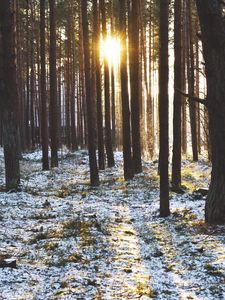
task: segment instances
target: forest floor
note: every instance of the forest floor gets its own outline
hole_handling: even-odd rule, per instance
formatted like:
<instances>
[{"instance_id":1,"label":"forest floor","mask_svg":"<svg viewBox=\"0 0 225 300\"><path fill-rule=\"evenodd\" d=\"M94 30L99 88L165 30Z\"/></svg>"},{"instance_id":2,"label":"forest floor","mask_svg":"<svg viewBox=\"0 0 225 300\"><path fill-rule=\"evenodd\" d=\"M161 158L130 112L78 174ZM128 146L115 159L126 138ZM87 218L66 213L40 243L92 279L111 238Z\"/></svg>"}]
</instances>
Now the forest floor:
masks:
<instances>
[{"instance_id":1,"label":"forest floor","mask_svg":"<svg viewBox=\"0 0 225 300\"><path fill-rule=\"evenodd\" d=\"M125 183L122 176L122 153L116 153L116 167L100 172L101 186L92 189L89 185L88 158L86 150L73 153L64 153L61 158L59 167L49 171L41 171L41 152L25 154L21 166L22 177L21 192L3 192L4 180L3 155L1 149L0 156L0 260L8 257L16 259L17 268L0 268L0 299L14 300L83 299L103 299L107 300L134 299L148 300L152 298L165 300L192 299L198 300L215 299L225 299L225 226L209 226L204 223L204 211L205 199L193 190L208 186L210 175L210 168L204 160L194 164L186 159L183 163L183 184L187 187L183 196L170 192L171 217L159 218L159 179L157 175L157 164L143 162L143 172L131 181Z\"/></svg>"}]
</instances>

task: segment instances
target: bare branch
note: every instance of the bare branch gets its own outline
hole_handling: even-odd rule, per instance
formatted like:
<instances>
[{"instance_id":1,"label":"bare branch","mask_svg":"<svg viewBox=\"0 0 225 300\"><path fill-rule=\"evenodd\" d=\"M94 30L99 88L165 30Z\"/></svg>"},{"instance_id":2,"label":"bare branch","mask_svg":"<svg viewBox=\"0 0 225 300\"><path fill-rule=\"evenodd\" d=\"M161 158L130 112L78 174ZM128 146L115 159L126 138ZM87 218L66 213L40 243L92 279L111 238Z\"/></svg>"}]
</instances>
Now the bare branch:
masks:
<instances>
[{"instance_id":1,"label":"bare branch","mask_svg":"<svg viewBox=\"0 0 225 300\"><path fill-rule=\"evenodd\" d=\"M186 93L181 90L176 88L176 91L180 92L179 93L187 98L190 98L188 99L204 105L207 107L208 106L208 102L207 99L200 98L193 95L190 95Z\"/></svg>"}]
</instances>

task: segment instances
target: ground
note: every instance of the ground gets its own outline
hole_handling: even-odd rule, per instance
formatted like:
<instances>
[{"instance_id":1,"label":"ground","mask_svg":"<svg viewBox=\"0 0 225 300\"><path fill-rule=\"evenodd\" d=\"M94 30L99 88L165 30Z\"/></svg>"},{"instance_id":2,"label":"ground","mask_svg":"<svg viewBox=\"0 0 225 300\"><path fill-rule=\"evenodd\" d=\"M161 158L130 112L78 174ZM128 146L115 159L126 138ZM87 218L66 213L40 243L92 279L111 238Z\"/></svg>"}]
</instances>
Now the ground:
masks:
<instances>
[{"instance_id":1,"label":"ground","mask_svg":"<svg viewBox=\"0 0 225 300\"><path fill-rule=\"evenodd\" d=\"M157 163L143 162L143 172L132 181L124 182L122 175L122 153L116 153L116 167L102 171L100 175L101 185L97 188L91 188L89 184L88 159L86 150L73 153L60 152L60 166L50 171L41 171L41 155L40 151L24 155L21 165L22 179L20 192L4 192L4 178L3 155L1 150L0 155L0 261L8 257L16 259L17 268L0 268L0 299L12 300L85 299L103 299L107 300L134 299L193 299L197 300L216 299L225 299L225 226L209 226L204 223L204 212L205 198L193 190L207 187L210 179L210 166L205 162L192 163L186 159L183 163L183 182L186 187L184 194L180 195L171 192L170 198L171 216L167 218L159 218L159 183L157 173Z\"/></svg>"}]
</instances>

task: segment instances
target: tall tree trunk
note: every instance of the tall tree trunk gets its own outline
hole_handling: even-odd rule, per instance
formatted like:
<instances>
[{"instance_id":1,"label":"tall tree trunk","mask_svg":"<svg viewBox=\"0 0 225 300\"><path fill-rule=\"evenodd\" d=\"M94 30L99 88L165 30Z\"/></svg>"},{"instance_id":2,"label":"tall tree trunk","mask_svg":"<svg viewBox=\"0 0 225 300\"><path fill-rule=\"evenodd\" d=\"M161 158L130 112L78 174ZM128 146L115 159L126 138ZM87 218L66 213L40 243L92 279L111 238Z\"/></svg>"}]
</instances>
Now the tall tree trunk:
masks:
<instances>
[{"instance_id":1,"label":"tall tree trunk","mask_svg":"<svg viewBox=\"0 0 225 300\"><path fill-rule=\"evenodd\" d=\"M97 0L93 0L93 28L95 47L94 46L95 56L95 66L96 85L97 107L97 126L98 148L98 163L100 171L105 169L105 163L104 144L103 121L102 108L102 98L101 79L101 75L100 54L99 48L100 34L100 25L99 20L100 16L98 10L97 4Z\"/></svg>"},{"instance_id":2,"label":"tall tree trunk","mask_svg":"<svg viewBox=\"0 0 225 300\"><path fill-rule=\"evenodd\" d=\"M62 109L63 111L62 104L64 96L63 98L62 95L62 88L63 82L62 77L63 79L62 64L62 34L60 30L59 33L59 54L58 54L59 56L57 72L57 94L58 112L58 124L59 124L58 128L59 140L58 147L62 147L62 140L63 134L62 136L63 131L62 120L61 121L63 114Z\"/></svg>"},{"instance_id":3,"label":"tall tree trunk","mask_svg":"<svg viewBox=\"0 0 225 300\"><path fill-rule=\"evenodd\" d=\"M55 4L55 0L49 0L50 14L50 52L49 56L50 62L50 127L51 149L51 167L58 167L58 112L57 89L57 85L56 62L56 19Z\"/></svg>"},{"instance_id":4,"label":"tall tree trunk","mask_svg":"<svg viewBox=\"0 0 225 300\"><path fill-rule=\"evenodd\" d=\"M153 66L152 59L153 59L152 52L152 25L152 12L151 3L150 6L150 12L149 31L149 72L148 77L149 75L149 80L148 91L146 108L147 112L147 116L146 120L147 124L147 138L148 148L151 160L152 158L153 160L154 152L154 142L155 144L154 135L154 108L153 104L152 85L152 64Z\"/></svg>"},{"instance_id":5,"label":"tall tree trunk","mask_svg":"<svg viewBox=\"0 0 225 300\"><path fill-rule=\"evenodd\" d=\"M71 147L71 91L71 84L72 76L71 72L72 68L71 55L71 30L72 32L71 23L71 16L69 12L69 14L66 29L66 34L67 38L66 45L66 65L65 84L66 89L65 102L65 118L66 122L65 126L66 136L65 135L66 140L65 142L69 150Z\"/></svg>"},{"instance_id":6,"label":"tall tree trunk","mask_svg":"<svg viewBox=\"0 0 225 300\"><path fill-rule=\"evenodd\" d=\"M20 8L21 4L20 4L19 0L16 0L15 4L16 10L16 40L17 58L16 62L17 70L17 79L18 91L19 111L19 122L20 138L20 142L21 150L25 150L25 133L24 120L25 122L24 115L24 103L25 95L23 87L23 68L22 70L23 65L22 48L21 27L21 15Z\"/></svg>"},{"instance_id":7,"label":"tall tree trunk","mask_svg":"<svg viewBox=\"0 0 225 300\"><path fill-rule=\"evenodd\" d=\"M116 121L115 104L116 106L115 99L115 75L116 69L115 71L115 66L112 65L111 70L111 102L112 118L112 144L114 148L116 144L115 140L116 134Z\"/></svg>"},{"instance_id":8,"label":"tall tree trunk","mask_svg":"<svg viewBox=\"0 0 225 300\"><path fill-rule=\"evenodd\" d=\"M129 44L129 53L130 75L131 99L131 116L132 138L133 162L134 172L139 174L142 170L141 157L141 149L140 126L140 92L139 88L140 74L140 68L139 33L139 12L140 14L139 5L139 0L132 0L131 12L130 19L130 23L131 29L129 39L130 37Z\"/></svg>"},{"instance_id":9,"label":"tall tree trunk","mask_svg":"<svg viewBox=\"0 0 225 300\"><path fill-rule=\"evenodd\" d=\"M81 128L80 126L81 132L81 145L83 146L86 144L87 140L87 119L86 112L87 110L86 105L87 101L86 101L85 82L85 77L84 72L85 74L84 65L84 52L83 43L84 45L83 38L82 21L81 16L79 20L79 25L81 29L80 32L80 54L79 58L80 58L79 64L80 68L80 120Z\"/></svg>"},{"instance_id":10,"label":"tall tree trunk","mask_svg":"<svg viewBox=\"0 0 225 300\"><path fill-rule=\"evenodd\" d=\"M121 56L120 73L121 79L122 113L123 133L123 146L124 176L125 180L132 179L134 174L132 161L131 144L131 139L130 116L129 99L128 90L128 86L127 63L127 50L125 46L122 51ZM126 9L125 0L120 0L119 5L120 3L120 17L119 15L120 23L120 27L121 43L126 46Z\"/></svg>"},{"instance_id":11,"label":"tall tree trunk","mask_svg":"<svg viewBox=\"0 0 225 300\"><path fill-rule=\"evenodd\" d=\"M2 32L0 29L0 100L3 95L3 55L2 38ZM1 99L0 101L0 133L0 146L3 147L3 138L2 134L3 126L3 119L2 121L3 115L2 109L3 107L3 103Z\"/></svg>"},{"instance_id":12,"label":"tall tree trunk","mask_svg":"<svg viewBox=\"0 0 225 300\"><path fill-rule=\"evenodd\" d=\"M191 0L187 0L187 24L188 22L187 31L188 29L187 36L188 40L187 41L187 67L188 89L188 93L189 95L193 95L195 94L194 75L194 60L193 39L193 30L191 10L192 6L191 5ZM192 151L193 157L193 161L198 161L198 155L197 136L196 115L196 103L190 99L189 104L190 121L191 131Z\"/></svg>"},{"instance_id":13,"label":"tall tree trunk","mask_svg":"<svg viewBox=\"0 0 225 300\"><path fill-rule=\"evenodd\" d=\"M49 169L48 148L48 128L47 107L47 103L46 82L46 58L45 53L46 49L45 34L45 0L41 0L40 3L40 46L41 68L41 83L40 81L41 87L40 85L41 93L41 125L42 147L42 166L43 170L47 170Z\"/></svg>"},{"instance_id":14,"label":"tall tree trunk","mask_svg":"<svg viewBox=\"0 0 225 300\"><path fill-rule=\"evenodd\" d=\"M205 63L207 86L207 100L209 116L209 127L212 157L212 169L210 186L205 208L205 218L207 222L220 224L221 223L225 224L225 100L225 84L225 34L224 36L225 29L223 9L223 4L221 1L213 0L196 0L202 34L203 52Z\"/></svg>"},{"instance_id":15,"label":"tall tree trunk","mask_svg":"<svg viewBox=\"0 0 225 300\"><path fill-rule=\"evenodd\" d=\"M108 166L109 167L113 167L115 164L112 145L111 128L111 117L110 96L110 81L109 64L105 56L104 58L104 85L105 105L105 143ZM100 6L102 17L102 30L103 40L106 40L107 36L106 20L105 1L106 0L100 0Z\"/></svg>"},{"instance_id":16,"label":"tall tree trunk","mask_svg":"<svg viewBox=\"0 0 225 300\"><path fill-rule=\"evenodd\" d=\"M13 1L5 0L0 0L0 28L1 32L3 49L2 50L2 82L0 82L1 96L2 100L1 107L3 119L3 137L4 149L5 165L6 187L7 190L13 189L17 189L20 182L20 173L18 147L19 145L18 140L19 136L17 115L18 111L18 94L17 87L16 60L15 37L15 23L14 14L12 10Z\"/></svg>"},{"instance_id":17,"label":"tall tree trunk","mask_svg":"<svg viewBox=\"0 0 225 300\"><path fill-rule=\"evenodd\" d=\"M181 43L181 0L175 0L174 5L174 56L175 60L174 61L174 103L173 126L173 146L172 169L172 184L174 189L179 189L181 184L181 94L177 89L181 90L182 86L182 59L181 52L182 54Z\"/></svg>"},{"instance_id":18,"label":"tall tree trunk","mask_svg":"<svg viewBox=\"0 0 225 300\"><path fill-rule=\"evenodd\" d=\"M72 150L78 150L77 138L76 121L77 117L76 112L76 106L75 102L76 95L75 97L76 89L76 85L78 85L78 79L76 63L76 57L75 38L76 38L75 33L75 25L74 16L72 15L72 25L73 30L72 35L72 76L72 82L71 109L71 134L72 146ZM74 9L73 7L73 11L74 13Z\"/></svg>"},{"instance_id":19,"label":"tall tree trunk","mask_svg":"<svg viewBox=\"0 0 225 300\"><path fill-rule=\"evenodd\" d=\"M29 14L29 0L27 0L26 3L26 50L27 48L26 55L26 102L25 107L26 115L25 120L26 126L25 124L26 130L26 147L29 151L30 147L30 139L31 135L30 128L30 82L29 78L30 76L29 72L30 66L30 34L29 25L30 21Z\"/></svg>"},{"instance_id":20,"label":"tall tree trunk","mask_svg":"<svg viewBox=\"0 0 225 300\"><path fill-rule=\"evenodd\" d=\"M169 73L168 68L168 30L169 0L160 0L160 37L159 70L159 111L160 133L160 152L159 159L160 181L160 215L164 217L170 215L169 202L169 190L168 167L169 146L168 131L168 77Z\"/></svg>"},{"instance_id":21,"label":"tall tree trunk","mask_svg":"<svg viewBox=\"0 0 225 300\"><path fill-rule=\"evenodd\" d=\"M186 9L186 0L182 0L182 86L181 90L186 90L186 59L187 37L186 39L187 33L187 25L186 18L187 20ZM182 97L182 104L181 102L182 109L181 107L182 113L181 127L182 129L182 135L181 139L182 139L181 145L182 149L182 153L185 154L187 153L187 105L184 97Z\"/></svg>"},{"instance_id":22,"label":"tall tree trunk","mask_svg":"<svg viewBox=\"0 0 225 300\"><path fill-rule=\"evenodd\" d=\"M35 83L36 79L35 72L35 56L34 37L34 5L33 1L30 2L31 14L30 18L31 34L30 53L30 64L31 62L30 69L31 67L30 76L30 117L31 137L31 142L32 150L36 149L35 148L35 111L34 113L35 107L35 99L36 95L35 90Z\"/></svg>"},{"instance_id":23,"label":"tall tree trunk","mask_svg":"<svg viewBox=\"0 0 225 300\"><path fill-rule=\"evenodd\" d=\"M81 0L82 23L83 39L84 58L85 78L86 101L87 116L88 134L88 142L89 158L91 186L95 186L99 185L99 178L97 165L96 154L95 144L94 137L95 136L93 122L93 111L92 109L93 101L91 93L91 75L90 60L89 31L88 27L87 6L87 0Z\"/></svg>"},{"instance_id":24,"label":"tall tree trunk","mask_svg":"<svg viewBox=\"0 0 225 300\"><path fill-rule=\"evenodd\" d=\"M195 84L196 96L199 97L200 89L200 70L199 51L199 38L197 34L198 30L198 21L196 18L195 27L195 68ZM196 119L197 125L197 137L198 153L201 154L201 148L202 144L201 135L201 107L199 103L197 103L197 108L196 106L197 114L197 121Z\"/></svg>"}]
</instances>

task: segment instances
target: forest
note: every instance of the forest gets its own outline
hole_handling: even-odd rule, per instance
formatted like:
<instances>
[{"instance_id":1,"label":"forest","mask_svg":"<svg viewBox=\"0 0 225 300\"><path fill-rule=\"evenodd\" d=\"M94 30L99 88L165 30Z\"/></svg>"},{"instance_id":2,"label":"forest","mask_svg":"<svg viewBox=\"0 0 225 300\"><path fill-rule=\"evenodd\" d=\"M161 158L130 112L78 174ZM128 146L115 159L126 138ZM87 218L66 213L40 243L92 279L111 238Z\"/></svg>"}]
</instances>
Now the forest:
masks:
<instances>
[{"instance_id":1,"label":"forest","mask_svg":"<svg viewBox=\"0 0 225 300\"><path fill-rule=\"evenodd\" d=\"M0 0L0 300L48 300L55 299L106 300L147 299L170 300L208 300L225 299L225 2L219 0Z\"/></svg>"}]
</instances>

